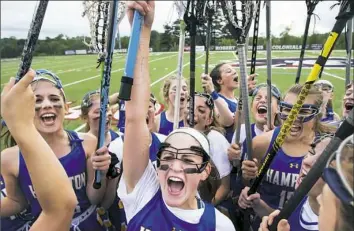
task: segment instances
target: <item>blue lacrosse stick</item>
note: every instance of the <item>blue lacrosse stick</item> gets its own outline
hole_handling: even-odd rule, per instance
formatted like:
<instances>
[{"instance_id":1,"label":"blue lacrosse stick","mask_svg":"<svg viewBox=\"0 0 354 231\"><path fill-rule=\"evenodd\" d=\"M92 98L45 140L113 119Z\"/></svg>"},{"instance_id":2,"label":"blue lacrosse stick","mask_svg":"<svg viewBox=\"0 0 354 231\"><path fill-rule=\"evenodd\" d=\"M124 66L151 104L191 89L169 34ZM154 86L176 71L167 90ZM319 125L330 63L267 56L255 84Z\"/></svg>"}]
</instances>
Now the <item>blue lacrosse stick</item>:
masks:
<instances>
[{"instance_id":1,"label":"blue lacrosse stick","mask_svg":"<svg viewBox=\"0 0 354 231\"><path fill-rule=\"evenodd\" d=\"M124 75L121 79L121 84L119 94L119 99L126 101L129 101L131 97L131 91L133 83L133 77L135 66L138 48L140 40L141 29L143 21L143 17L138 11L134 11L134 16L132 28L132 32L130 38L127 55Z\"/></svg>"}]
</instances>

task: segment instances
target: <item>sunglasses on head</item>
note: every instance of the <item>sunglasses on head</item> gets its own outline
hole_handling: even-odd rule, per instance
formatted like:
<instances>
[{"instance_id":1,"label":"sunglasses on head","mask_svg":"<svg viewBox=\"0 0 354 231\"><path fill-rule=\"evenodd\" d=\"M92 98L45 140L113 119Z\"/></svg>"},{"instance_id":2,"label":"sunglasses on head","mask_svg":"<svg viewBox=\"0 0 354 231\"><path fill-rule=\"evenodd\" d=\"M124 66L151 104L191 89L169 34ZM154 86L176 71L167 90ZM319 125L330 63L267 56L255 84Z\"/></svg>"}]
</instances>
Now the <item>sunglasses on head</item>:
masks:
<instances>
[{"instance_id":1,"label":"sunglasses on head","mask_svg":"<svg viewBox=\"0 0 354 231\"><path fill-rule=\"evenodd\" d=\"M353 156L347 160L342 156L342 152L343 148L350 148L351 152L353 151L353 134L343 141L337 151L332 154L327 163L322 176L324 180L328 185L334 194L345 204L349 205L354 206L354 197L353 188L351 187L343 173L342 166L342 162L346 161L348 162L353 161ZM333 162L335 162L335 168L332 166Z\"/></svg>"},{"instance_id":2,"label":"sunglasses on head","mask_svg":"<svg viewBox=\"0 0 354 231\"><path fill-rule=\"evenodd\" d=\"M304 104L300 109L298 114L297 117L301 122L307 122L311 120L319 113L319 109L317 106L310 104ZM294 105L281 101L280 104L280 117L282 120L286 120L291 110Z\"/></svg>"},{"instance_id":3,"label":"sunglasses on head","mask_svg":"<svg viewBox=\"0 0 354 231\"><path fill-rule=\"evenodd\" d=\"M206 100L206 104L212 111L214 108L214 100L213 100L211 95L206 93L203 93L195 92L195 96L199 96L205 98Z\"/></svg>"},{"instance_id":4,"label":"sunglasses on head","mask_svg":"<svg viewBox=\"0 0 354 231\"><path fill-rule=\"evenodd\" d=\"M89 91L88 94L87 92L83 98L81 106L82 107L88 108L92 106L92 103L91 98L93 95L100 94L100 91L98 90L92 90L94 91Z\"/></svg>"},{"instance_id":5,"label":"sunglasses on head","mask_svg":"<svg viewBox=\"0 0 354 231\"><path fill-rule=\"evenodd\" d=\"M271 85L271 90L272 96L274 96L279 102L281 99L281 93L279 89L274 85ZM252 97L255 97L258 93L261 88L267 87L269 86L265 83L263 83L258 85L257 85L253 91L252 92Z\"/></svg>"}]
</instances>

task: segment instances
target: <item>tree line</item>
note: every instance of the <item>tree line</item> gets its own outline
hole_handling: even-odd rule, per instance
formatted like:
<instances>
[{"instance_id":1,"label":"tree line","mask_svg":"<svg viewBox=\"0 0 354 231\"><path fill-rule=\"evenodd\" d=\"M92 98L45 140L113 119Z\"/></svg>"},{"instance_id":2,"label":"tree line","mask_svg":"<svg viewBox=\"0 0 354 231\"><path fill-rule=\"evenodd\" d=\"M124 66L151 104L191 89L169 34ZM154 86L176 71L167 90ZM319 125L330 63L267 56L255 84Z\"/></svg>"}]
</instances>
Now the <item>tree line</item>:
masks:
<instances>
[{"instance_id":1,"label":"tree line","mask_svg":"<svg viewBox=\"0 0 354 231\"><path fill-rule=\"evenodd\" d=\"M34 55L37 56L64 55L66 50L79 50L88 49L88 47L83 43L84 39L89 40L89 38L85 38L82 36L70 37L60 34L54 38L47 37L38 41ZM164 25L164 31L160 33L154 29L151 34L150 47L156 52L177 51L179 46L180 20ZM213 20L212 24L211 39L210 47L217 46L232 46L236 45L236 41L228 31L226 28L226 23L222 18L216 15ZM10 37L8 38L0 38L1 45L0 50L1 58L13 58L20 57L26 39L18 39L15 37ZM279 37L272 36L272 45L302 45L303 36L297 36L291 35L291 27L286 27ZM307 40L307 44L323 44L326 40L329 34L312 33ZM200 46L205 45L206 37L206 21L204 25L199 26L196 38L196 44ZM129 40L129 36L124 36L120 38L120 42L115 42L115 49L123 48L122 49L128 48ZM343 33L337 43L335 49L346 49L345 37ZM258 39L258 45L266 46L266 38L259 36ZM187 31L185 45L189 47L190 39ZM250 45L252 42L253 30L249 32L249 37Z\"/></svg>"}]
</instances>

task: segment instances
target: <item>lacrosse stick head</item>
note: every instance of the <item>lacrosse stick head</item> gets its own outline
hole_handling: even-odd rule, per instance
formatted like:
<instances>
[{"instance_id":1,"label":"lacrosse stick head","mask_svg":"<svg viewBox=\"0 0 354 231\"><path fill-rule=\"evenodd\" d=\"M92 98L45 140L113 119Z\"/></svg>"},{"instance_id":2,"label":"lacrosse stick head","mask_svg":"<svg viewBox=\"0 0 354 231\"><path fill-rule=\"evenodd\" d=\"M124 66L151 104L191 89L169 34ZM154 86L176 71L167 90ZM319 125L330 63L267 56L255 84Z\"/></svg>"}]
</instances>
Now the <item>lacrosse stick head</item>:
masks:
<instances>
[{"instance_id":1,"label":"lacrosse stick head","mask_svg":"<svg viewBox=\"0 0 354 231\"><path fill-rule=\"evenodd\" d=\"M90 35L91 39L89 43L83 41L85 45L99 54L99 59L105 58L107 43L108 29L109 11L109 7L112 1L106 1L98 0L100 1L83 1L84 12L82 16L86 16L89 22L90 31ZM125 15L126 2L122 1L118 1L118 10L117 25L121 22Z\"/></svg>"},{"instance_id":2,"label":"lacrosse stick head","mask_svg":"<svg viewBox=\"0 0 354 231\"><path fill-rule=\"evenodd\" d=\"M174 5L176 9L178 14L178 18L181 19L182 19L187 7L187 1L180 1L176 0L178 1L174 1Z\"/></svg>"},{"instance_id":3,"label":"lacrosse stick head","mask_svg":"<svg viewBox=\"0 0 354 231\"><path fill-rule=\"evenodd\" d=\"M205 23L205 18L206 2L208 1L202 0L188 0L187 3L186 9L183 17L186 24L186 30L191 32L192 33L191 29L193 24L196 25L201 25Z\"/></svg>"},{"instance_id":4,"label":"lacrosse stick head","mask_svg":"<svg viewBox=\"0 0 354 231\"><path fill-rule=\"evenodd\" d=\"M232 35L237 39L239 44L244 44L249 31L250 27L255 16L255 12L257 11L257 5L254 1L244 0L230 0L226 1L220 1L222 8L223 13L228 22L227 27Z\"/></svg>"},{"instance_id":5,"label":"lacrosse stick head","mask_svg":"<svg viewBox=\"0 0 354 231\"><path fill-rule=\"evenodd\" d=\"M307 13L310 15L311 14L313 14L313 12L316 6L321 0L308 0L304 1L306 2L307 9Z\"/></svg>"}]
</instances>

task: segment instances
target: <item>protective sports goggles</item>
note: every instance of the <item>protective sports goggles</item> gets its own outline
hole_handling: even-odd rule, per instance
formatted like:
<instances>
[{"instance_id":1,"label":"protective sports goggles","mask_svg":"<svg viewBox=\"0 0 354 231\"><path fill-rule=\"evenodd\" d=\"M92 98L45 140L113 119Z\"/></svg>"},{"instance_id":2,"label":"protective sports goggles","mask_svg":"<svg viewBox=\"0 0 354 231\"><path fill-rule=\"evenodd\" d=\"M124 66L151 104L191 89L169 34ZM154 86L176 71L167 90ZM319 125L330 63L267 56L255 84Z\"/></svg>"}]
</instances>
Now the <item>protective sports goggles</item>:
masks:
<instances>
[{"instance_id":1,"label":"protective sports goggles","mask_svg":"<svg viewBox=\"0 0 354 231\"><path fill-rule=\"evenodd\" d=\"M353 81L350 82L350 83L346 85L346 90L347 90L353 86Z\"/></svg>"},{"instance_id":2,"label":"protective sports goggles","mask_svg":"<svg viewBox=\"0 0 354 231\"><path fill-rule=\"evenodd\" d=\"M205 98L206 100L206 104L212 111L214 108L214 100L213 100L211 95L206 93L203 93L195 92L195 96L199 96Z\"/></svg>"},{"instance_id":3,"label":"protective sports goggles","mask_svg":"<svg viewBox=\"0 0 354 231\"><path fill-rule=\"evenodd\" d=\"M319 113L319 109L317 106L310 104L304 104L300 109L298 114L297 117L301 122L307 122L311 120ZM291 110L294 105L281 101L280 104L280 117L282 120L286 120L289 115Z\"/></svg>"},{"instance_id":4,"label":"protective sports goggles","mask_svg":"<svg viewBox=\"0 0 354 231\"><path fill-rule=\"evenodd\" d=\"M279 102L281 99L281 93L279 89L274 85L272 83L271 88L271 92L273 97L274 96ZM252 97L255 97L258 93L261 88L267 87L269 86L265 83L260 83L262 84L257 85L253 91L252 92Z\"/></svg>"},{"instance_id":5,"label":"protective sports goggles","mask_svg":"<svg viewBox=\"0 0 354 231\"><path fill-rule=\"evenodd\" d=\"M309 151L311 155L316 155L316 151L315 151L317 144L318 144L324 140L324 139L329 138L333 138L334 136L334 134L330 133L316 133L314 140L314 141L310 144L311 150Z\"/></svg>"},{"instance_id":6,"label":"protective sports goggles","mask_svg":"<svg viewBox=\"0 0 354 231\"><path fill-rule=\"evenodd\" d=\"M157 166L160 170L167 171L171 166L174 160L178 160L182 162L181 163L183 171L187 174L191 174L200 173L204 171L210 159L209 155L200 147L196 146L191 146L190 148L178 149L172 146L168 143L161 143L159 150L157 154ZM203 158L202 163L195 163L192 157L197 155Z\"/></svg>"},{"instance_id":7,"label":"protective sports goggles","mask_svg":"<svg viewBox=\"0 0 354 231\"><path fill-rule=\"evenodd\" d=\"M51 72L47 70L43 69L39 69L37 70L36 71L36 75L34 79L31 84L35 83L41 80L49 81L49 82L53 83L53 85L61 91L64 97L64 101L66 98L61 81L58 76Z\"/></svg>"},{"instance_id":8,"label":"protective sports goggles","mask_svg":"<svg viewBox=\"0 0 354 231\"><path fill-rule=\"evenodd\" d=\"M94 91L90 91L84 95L81 105L81 108L88 108L92 106L92 102L91 97L94 95L100 94L100 91L98 90L92 90Z\"/></svg>"},{"instance_id":9,"label":"protective sports goggles","mask_svg":"<svg viewBox=\"0 0 354 231\"><path fill-rule=\"evenodd\" d=\"M324 169L322 177L336 196L345 204L349 205L354 206L354 195L352 186L349 185L349 180L343 172L343 164L348 163L346 164L351 164L351 168L353 168L353 158L354 154L353 135L351 135L344 140L341 144L337 151L332 154L328 161L325 169ZM353 169L350 170L353 171Z\"/></svg>"}]
</instances>

